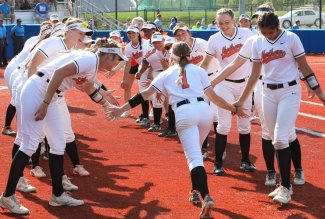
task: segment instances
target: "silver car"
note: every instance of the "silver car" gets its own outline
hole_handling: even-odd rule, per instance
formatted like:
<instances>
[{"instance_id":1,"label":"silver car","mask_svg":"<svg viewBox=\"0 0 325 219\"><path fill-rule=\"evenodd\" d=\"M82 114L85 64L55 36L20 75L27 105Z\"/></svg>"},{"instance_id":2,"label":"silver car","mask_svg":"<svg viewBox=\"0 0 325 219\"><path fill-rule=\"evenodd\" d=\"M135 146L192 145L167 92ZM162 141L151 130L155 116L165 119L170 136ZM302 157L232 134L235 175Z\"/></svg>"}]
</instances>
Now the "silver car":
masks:
<instances>
[{"instance_id":1,"label":"silver car","mask_svg":"<svg viewBox=\"0 0 325 219\"><path fill-rule=\"evenodd\" d=\"M320 23L320 19L319 12L312 9L298 9L292 11L292 21L291 18L291 12L289 12L279 18L280 24L283 28L290 28L295 21L298 20L299 20L301 25L305 25L309 27L313 26L314 25L318 27L319 27ZM323 14L322 15L322 19L321 23L323 26L323 21L325 18Z\"/></svg>"}]
</instances>

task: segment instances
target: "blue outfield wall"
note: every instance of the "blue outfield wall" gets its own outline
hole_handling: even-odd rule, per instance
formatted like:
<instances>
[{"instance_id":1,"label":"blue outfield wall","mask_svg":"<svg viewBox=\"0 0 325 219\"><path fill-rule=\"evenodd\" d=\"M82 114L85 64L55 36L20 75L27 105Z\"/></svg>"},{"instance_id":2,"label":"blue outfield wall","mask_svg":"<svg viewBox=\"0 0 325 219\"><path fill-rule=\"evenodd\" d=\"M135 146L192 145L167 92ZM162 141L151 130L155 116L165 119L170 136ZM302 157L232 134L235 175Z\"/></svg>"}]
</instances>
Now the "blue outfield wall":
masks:
<instances>
[{"instance_id":1,"label":"blue outfield wall","mask_svg":"<svg viewBox=\"0 0 325 219\"><path fill-rule=\"evenodd\" d=\"M315 30L289 30L296 33L300 38L304 46L306 53L315 53L320 54L325 53L325 30ZM25 41L32 36L38 35L40 28L38 24L31 24L29 25L23 25L25 28ZM201 38L207 40L208 40L211 35L218 31L211 31L203 30L201 31L191 31L194 38L195 37ZM110 31L106 30L96 30L92 36L94 39L98 37L108 37ZM9 40L7 50L7 57L9 58L13 57L13 47L11 38L9 36ZM125 41L128 41L125 31L121 31L121 35L123 36ZM5 25L7 29L9 35L11 29L14 25ZM171 31L167 31L169 36L173 36Z\"/></svg>"}]
</instances>

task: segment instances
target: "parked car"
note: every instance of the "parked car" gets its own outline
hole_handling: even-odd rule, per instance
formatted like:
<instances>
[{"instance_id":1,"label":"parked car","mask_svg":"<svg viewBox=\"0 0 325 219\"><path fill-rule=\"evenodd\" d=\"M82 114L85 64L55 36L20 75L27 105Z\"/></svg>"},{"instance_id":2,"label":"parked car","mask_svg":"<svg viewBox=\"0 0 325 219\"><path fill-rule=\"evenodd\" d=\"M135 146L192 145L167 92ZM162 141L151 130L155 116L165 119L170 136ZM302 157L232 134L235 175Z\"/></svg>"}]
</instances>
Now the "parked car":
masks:
<instances>
[{"instance_id":1,"label":"parked car","mask_svg":"<svg viewBox=\"0 0 325 219\"><path fill-rule=\"evenodd\" d=\"M292 21L291 18L291 11L280 17L279 16L280 25L284 28L290 28L295 21L298 20L299 20L301 25L305 25L309 27L313 26L314 25L318 27L319 27L320 23L322 24L323 26L323 21L325 18L323 14L322 15L322 21L320 22L320 19L319 12L312 9L298 9L292 11Z\"/></svg>"}]
</instances>

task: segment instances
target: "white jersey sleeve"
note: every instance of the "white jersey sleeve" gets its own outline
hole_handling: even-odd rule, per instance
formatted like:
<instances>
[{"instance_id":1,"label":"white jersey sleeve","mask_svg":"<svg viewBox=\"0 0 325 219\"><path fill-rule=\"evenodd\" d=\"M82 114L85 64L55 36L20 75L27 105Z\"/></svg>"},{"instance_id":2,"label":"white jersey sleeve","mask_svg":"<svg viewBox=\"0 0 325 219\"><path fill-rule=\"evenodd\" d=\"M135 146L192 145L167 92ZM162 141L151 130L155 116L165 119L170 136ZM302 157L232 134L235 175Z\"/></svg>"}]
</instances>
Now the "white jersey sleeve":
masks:
<instances>
[{"instance_id":1,"label":"white jersey sleeve","mask_svg":"<svg viewBox=\"0 0 325 219\"><path fill-rule=\"evenodd\" d=\"M62 38L56 37L53 37L46 39L41 42L37 49L47 58L55 56L58 52L68 50Z\"/></svg>"},{"instance_id":2,"label":"white jersey sleeve","mask_svg":"<svg viewBox=\"0 0 325 219\"><path fill-rule=\"evenodd\" d=\"M291 42L290 44L292 53L295 58L297 58L303 55L305 55L305 51L301 41L299 37L294 33L290 32L289 34L288 32L288 36Z\"/></svg>"}]
</instances>

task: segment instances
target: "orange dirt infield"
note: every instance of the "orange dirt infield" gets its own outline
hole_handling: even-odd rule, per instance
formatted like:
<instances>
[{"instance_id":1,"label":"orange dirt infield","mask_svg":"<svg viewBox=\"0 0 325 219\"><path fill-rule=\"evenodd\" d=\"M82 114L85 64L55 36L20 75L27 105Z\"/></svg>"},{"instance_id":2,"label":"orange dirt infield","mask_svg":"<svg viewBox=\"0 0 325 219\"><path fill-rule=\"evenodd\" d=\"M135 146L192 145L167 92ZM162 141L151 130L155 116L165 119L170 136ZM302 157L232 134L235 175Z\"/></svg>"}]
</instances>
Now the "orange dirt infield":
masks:
<instances>
[{"instance_id":1,"label":"orange dirt infield","mask_svg":"<svg viewBox=\"0 0 325 219\"><path fill-rule=\"evenodd\" d=\"M48 162L41 158L41 165L48 176L40 180L29 175L30 167L26 168L24 174L37 189L37 193L25 194L17 192L18 199L32 212L27 216L21 218L163 218L198 218L200 208L193 206L188 200L190 187L190 176L180 143L177 137L171 138L160 138L135 123L134 118L130 118L116 122L107 122L104 118L103 110L80 91L74 89L67 94L67 101L71 115L73 128L75 132L82 164L92 175L88 177L80 177L72 175L72 166L69 158L65 156L65 172L70 176L73 183L79 186L79 190L72 193L74 197L85 200L85 205L80 207L50 207L48 203L51 191ZM213 169L214 135L211 130L209 141L210 159L205 162L210 192L215 201L214 218L325 218L325 167L325 139L298 130L298 137L302 146L302 161L305 172L306 182L305 186L293 186L294 193L291 203L282 207L273 203L266 195L274 189L264 186L265 172L265 166L261 149L261 129L259 124L252 124L251 159L258 169L255 173L245 173L239 170L241 156L235 122L233 122L233 129L228 137L227 156L224 166L228 175L221 177L211 175ZM308 100L304 91L302 103L297 121L297 127L315 131L325 135L325 109L316 98ZM4 190L11 161L11 150L14 137L0 135L0 158L1 162L0 177L0 192ZM308 60L325 90L324 56L308 56ZM5 112L10 100L10 95L7 89L1 90L1 86L6 86L3 77L3 69L0 73L0 124L4 124ZM99 77L109 89L117 89L116 95L122 95L119 85L121 73L109 80L99 74ZM0 210L0 218L18 218L6 210ZM134 117L138 116L139 108L132 110ZM16 130L16 125L14 121L12 127ZM134 93L136 93L136 84L134 84Z\"/></svg>"}]
</instances>

